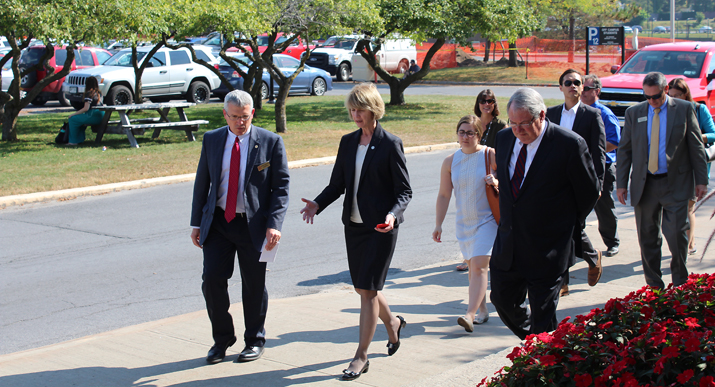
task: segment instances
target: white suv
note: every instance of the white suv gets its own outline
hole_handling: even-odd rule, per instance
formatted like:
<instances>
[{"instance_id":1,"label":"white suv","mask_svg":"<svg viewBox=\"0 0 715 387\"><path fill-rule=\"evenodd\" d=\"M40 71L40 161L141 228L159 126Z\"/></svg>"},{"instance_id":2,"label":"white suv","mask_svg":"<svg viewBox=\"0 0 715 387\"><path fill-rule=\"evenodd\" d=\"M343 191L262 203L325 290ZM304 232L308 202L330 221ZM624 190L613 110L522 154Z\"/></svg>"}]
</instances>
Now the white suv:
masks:
<instances>
[{"instance_id":1,"label":"white suv","mask_svg":"<svg viewBox=\"0 0 715 387\"><path fill-rule=\"evenodd\" d=\"M346 35L342 36L332 36L322 45L311 52L306 64L327 71L339 81L348 81L354 66L353 57L361 55L356 52L357 45L362 36L358 35ZM407 39L387 39L383 44L382 49L375 54L379 57L381 67L386 71L392 73L403 73L407 71L410 60L416 60L417 54L415 44Z\"/></svg>"},{"instance_id":2,"label":"white suv","mask_svg":"<svg viewBox=\"0 0 715 387\"><path fill-rule=\"evenodd\" d=\"M175 50L163 47L152 56L142 75L142 95L156 101L180 98L186 98L189 102L204 103L208 101L212 91L220 85L220 79L211 71L199 64L192 62L190 52L186 47ZM106 105L120 105L133 103L135 84L135 76L131 61L131 48L121 50L100 66L71 72L67 77L63 85L63 91L75 108L82 106L85 81L87 77L96 77ZM218 67L218 62L208 48L197 46L194 49L198 58ZM152 47L137 47L140 65Z\"/></svg>"}]
</instances>

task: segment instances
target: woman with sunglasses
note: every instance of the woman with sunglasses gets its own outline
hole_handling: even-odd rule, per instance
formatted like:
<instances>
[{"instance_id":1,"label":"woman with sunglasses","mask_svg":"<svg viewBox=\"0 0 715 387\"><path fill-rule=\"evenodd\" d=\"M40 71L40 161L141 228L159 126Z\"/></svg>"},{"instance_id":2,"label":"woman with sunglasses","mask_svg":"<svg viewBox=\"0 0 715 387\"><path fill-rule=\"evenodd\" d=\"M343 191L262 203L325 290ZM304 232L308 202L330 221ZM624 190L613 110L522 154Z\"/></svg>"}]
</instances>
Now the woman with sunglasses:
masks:
<instances>
[{"instance_id":1,"label":"woman with sunglasses","mask_svg":"<svg viewBox=\"0 0 715 387\"><path fill-rule=\"evenodd\" d=\"M696 115L702 134L702 140L706 147L715 142L715 124L711 115L706 105L694 101L692 97L688 86L683 78L675 78L668 83L668 95L673 98L686 100L694 104L696 108ZM693 236L694 234L695 223L694 206L696 201L694 198L689 201L688 210L688 215L690 228L687 232L689 243L688 249L690 254L695 254L697 250ZM710 163L708 163L708 179L710 176Z\"/></svg>"},{"instance_id":2,"label":"woman with sunglasses","mask_svg":"<svg viewBox=\"0 0 715 387\"><path fill-rule=\"evenodd\" d=\"M480 144L493 148L496 136L496 133L506 127L506 122L498 118L500 112L496 98L491 89L485 89L478 94L474 108L474 114L480 118L482 133L484 134L481 139Z\"/></svg>"},{"instance_id":3,"label":"woman with sunglasses","mask_svg":"<svg viewBox=\"0 0 715 387\"><path fill-rule=\"evenodd\" d=\"M486 184L499 188L496 177L495 149L480 145L482 137L482 126L479 119L473 115L467 115L458 122L456 133L461 148L445 159L441 169L440 186L436 204L436 225L431 238L436 242L441 242L442 227L453 191L456 203L456 234L463 257L467 259L469 270L469 282L468 305L466 314L458 318L457 323L468 332L473 332L473 325L487 322L489 315L486 305L486 294L488 278L488 267L493 244L497 234L497 226L486 195ZM490 160L489 171L494 173L487 173L485 152Z\"/></svg>"}]
</instances>

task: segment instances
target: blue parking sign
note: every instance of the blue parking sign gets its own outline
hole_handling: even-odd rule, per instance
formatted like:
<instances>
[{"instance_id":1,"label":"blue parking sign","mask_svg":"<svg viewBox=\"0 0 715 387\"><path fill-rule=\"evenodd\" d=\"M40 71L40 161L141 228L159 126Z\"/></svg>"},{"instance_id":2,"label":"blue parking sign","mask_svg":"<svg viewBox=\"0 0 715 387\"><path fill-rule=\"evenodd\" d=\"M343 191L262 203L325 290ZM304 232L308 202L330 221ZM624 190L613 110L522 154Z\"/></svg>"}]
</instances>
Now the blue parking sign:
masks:
<instances>
[{"instance_id":1,"label":"blue parking sign","mask_svg":"<svg viewBox=\"0 0 715 387\"><path fill-rule=\"evenodd\" d=\"M588 27L588 45L593 46L597 46L601 44L600 39L600 28L598 27Z\"/></svg>"}]
</instances>

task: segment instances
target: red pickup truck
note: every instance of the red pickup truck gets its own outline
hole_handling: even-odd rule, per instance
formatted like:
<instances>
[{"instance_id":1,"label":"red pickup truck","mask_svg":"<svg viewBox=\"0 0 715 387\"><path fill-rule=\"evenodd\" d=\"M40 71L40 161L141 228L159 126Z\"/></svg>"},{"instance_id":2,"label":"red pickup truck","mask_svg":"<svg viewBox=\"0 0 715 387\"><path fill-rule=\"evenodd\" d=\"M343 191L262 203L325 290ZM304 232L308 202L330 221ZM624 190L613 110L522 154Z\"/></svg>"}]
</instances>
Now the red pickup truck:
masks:
<instances>
[{"instance_id":1,"label":"red pickup truck","mask_svg":"<svg viewBox=\"0 0 715 387\"><path fill-rule=\"evenodd\" d=\"M715 42L679 42L652 45L645 47L634 54L621 66L616 66L614 75L602 78L602 89L600 97L600 102L607 106L617 115L623 126L626 108L645 100L642 89L642 82L646 74L653 71L662 72L668 80L679 77L684 78L695 101L705 104L713 115L715 116L715 69Z\"/></svg>"}]
</instances>

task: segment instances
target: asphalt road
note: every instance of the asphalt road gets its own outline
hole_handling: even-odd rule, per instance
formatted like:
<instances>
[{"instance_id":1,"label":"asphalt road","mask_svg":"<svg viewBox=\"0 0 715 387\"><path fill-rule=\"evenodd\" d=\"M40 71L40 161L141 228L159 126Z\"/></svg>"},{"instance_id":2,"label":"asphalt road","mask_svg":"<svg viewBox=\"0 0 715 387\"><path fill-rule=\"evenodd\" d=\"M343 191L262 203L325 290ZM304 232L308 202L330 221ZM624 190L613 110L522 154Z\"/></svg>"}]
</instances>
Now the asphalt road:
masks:
<instances>
[{"instance_id":1,"label":"asphalt road","mask_svg":"<svg viewBox=\"0 0 715 387\"><path fill-rule=\"evenodd\" d=\"M200 286L202 252L191 244L189 223L192 183L182 183L59 202L34 204L0 210L0 243L3 247L0 253L0 355L51 344L75 338L204 309ZM303 224L299 213L301 197L314 198L328 181L332 165L291 170L290 204L276 263L269 264L268 288L271 299L314 293L335 286L350 286L340 214L342 203L336 202L317 217L314 225ZM451 210L444 225L445 242L437 245L430 237L434 224L434 208L441 162L451 151L408 155L414 197L407 210L392 265L391 274L443 261L459 260L460 254L454 234L454 215ZM233 303L240 300L240 277L237 272L230 284Z\"/></svg>"}]
</instances>

